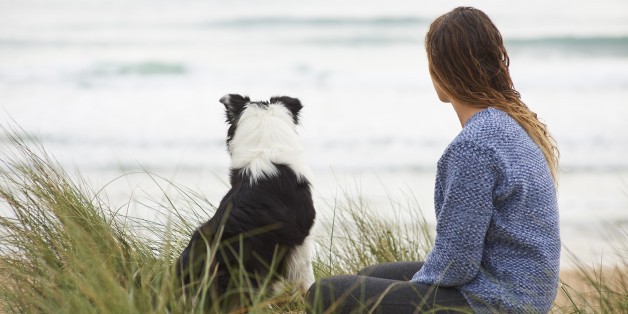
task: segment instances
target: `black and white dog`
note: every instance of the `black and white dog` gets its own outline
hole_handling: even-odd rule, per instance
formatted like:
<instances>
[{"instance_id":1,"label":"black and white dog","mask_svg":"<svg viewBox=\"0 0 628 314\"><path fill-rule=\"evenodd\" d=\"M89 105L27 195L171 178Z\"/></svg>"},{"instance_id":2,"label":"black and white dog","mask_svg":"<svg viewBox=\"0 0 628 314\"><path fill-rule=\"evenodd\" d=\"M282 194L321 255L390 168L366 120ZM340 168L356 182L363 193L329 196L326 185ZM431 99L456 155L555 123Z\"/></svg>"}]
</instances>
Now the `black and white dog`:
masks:
<instances>
[{"instance_id":1,"label":"black and white dog","mask_svg":"<svg viewBox=\"0 0 628 314\"><path fill-rule=\"evenodd\" d=\"M187 289L198 289L204 272L208 271L215 276L210 290L219 297L231 287L242 283L234 283L233 271L244 272L250 277L249 283L254 290L272 271L279 276L271 277L274 283L281 278L293 284L304 294L314 281L311 259L312 242L309 235L315 219L315 213L310 185L310 171L304 162L303 151L296 129L302 105L298 99L287 97L272 97L269 102L253 102L247 97L230 94L219 99L226 109L227 122L229 126L226 143L231 157L230 180L231 188L222 200L214 216L194 232L190 242L177 261L177 273Z\"/></svg>"}]
</instances>

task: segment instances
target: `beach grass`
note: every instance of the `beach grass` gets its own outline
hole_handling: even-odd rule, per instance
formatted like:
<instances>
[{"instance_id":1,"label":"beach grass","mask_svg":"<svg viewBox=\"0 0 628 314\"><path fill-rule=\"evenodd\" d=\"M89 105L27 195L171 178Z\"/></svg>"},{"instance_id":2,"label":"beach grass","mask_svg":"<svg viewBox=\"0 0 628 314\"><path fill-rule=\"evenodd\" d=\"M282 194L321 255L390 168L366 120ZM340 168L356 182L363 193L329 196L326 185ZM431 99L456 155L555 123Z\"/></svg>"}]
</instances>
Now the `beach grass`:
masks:
<instances>
[{"instance_id":1,"label":"beach grass","mask_svg":"<svg viewBox=\"0 0 628 314\"><path fill-rule=\"evenodd\" d=\"M174 263L195 228L216 209L203 195L175 184L154 174L143 173L160 187L164 194L141 204L162 215L162 220L146 220L130 217L124 207L112 208L102 190L94 190L77 175L71 176L34 140L18 136L19 132L4 130L7 140L3 143L0 168L0 313L168 313L225 312L227 308L221 300L207 298L207 290L187 295L175 275ZM382 262L422 260L430 248L434 236L414 198L408 194L402 202L390 201L385 218L381 216L355 191L344 190L323 206L330 207L331 217L319 217L320 225L316 234L317 250L313 264L317 278L333 275L355 273L366 266ZM628 312L628 259L624 250L623 264L614 269L590 267L579 261L575 270L563 273L558 298L552 311L560 313L589 312ZM306 311L301 294L289 289L271 294L269 286L260 291L234 291L252 296L235 307L227 307L231 312L295 313ZM212 272L205 272L202 281L208 286L214 278ZM251 280L245 273L237 279L245 283Z\"/></svg>"},{"instance_id":2,"label":"beach grass","mask_svg":"<svg viewBox=\"0 0 628 314\"><path fill-rule=\"evenodd\" d=\"M615 252L620 255L620 259L619 263L612 267L605 266L601 264L597 266L588 265L582 261L573 253L569 252L570 257L576 268L562 271L560 275L561 281L554 307L555 312L560 313L628 313L628 254L628 244L624 242L623 247L615 248ZM628 233L623 235L622 239L628 239Z\"/></svg>"}]
</instances>

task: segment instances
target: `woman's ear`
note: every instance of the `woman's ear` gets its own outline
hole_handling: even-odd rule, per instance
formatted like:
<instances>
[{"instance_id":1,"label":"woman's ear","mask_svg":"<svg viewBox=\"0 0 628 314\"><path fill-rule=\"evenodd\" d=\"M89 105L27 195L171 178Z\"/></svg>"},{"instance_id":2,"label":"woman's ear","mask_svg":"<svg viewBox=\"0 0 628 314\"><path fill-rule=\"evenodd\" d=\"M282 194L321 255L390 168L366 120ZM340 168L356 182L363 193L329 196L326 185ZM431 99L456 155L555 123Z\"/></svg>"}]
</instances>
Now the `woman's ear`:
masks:
<instances>
[{"instance_id":1,"label":"woman's ear","mask_svg":"<svg viewBox=\"0 0 628 314\"><path fill-rule=\"evenodd\" d=\"M434 88L440 101L446 103L451 103L451 99L450 98L444 91L440 86L434 79L435 78L431 77Z\"/></svg>"}]
</instances>

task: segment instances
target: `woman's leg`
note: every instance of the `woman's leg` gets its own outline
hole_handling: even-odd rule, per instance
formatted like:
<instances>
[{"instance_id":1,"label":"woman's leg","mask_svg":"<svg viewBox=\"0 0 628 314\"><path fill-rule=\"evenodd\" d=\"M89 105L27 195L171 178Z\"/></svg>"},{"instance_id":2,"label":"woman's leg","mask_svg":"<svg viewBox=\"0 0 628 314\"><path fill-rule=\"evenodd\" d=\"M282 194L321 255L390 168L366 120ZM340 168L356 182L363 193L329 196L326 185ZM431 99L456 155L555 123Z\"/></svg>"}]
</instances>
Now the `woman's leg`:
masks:
<instances>
[{"instance_id":1,"label":"woman's leg","mask_svg":"<svg viewBox=\"0 0 628 314\"><path fill-rule=\"evenodd\" d=\"M440 313L470 311L467 302L458 290L451 288L442 288L405 281L355 275L345 275L341 276L334 276L322 279L317 282L309 289L307 297L308 313L362 313L366 312L385 313L415 313L429 311L436 311Z\"/></svg>"},{"instance_id":2,"label":"woman's leg","mask_svg":"<svg viewBox=\"0 0 628 314\"><path fill-rule=\"evenodd\" d=\"M407 281L411 279L415 273L419 271L423 264L423 262L388 262L390 263L385 263L369 266L359 271L357 275L387 279L396 280Z\"/></svg>"}]
</instances>

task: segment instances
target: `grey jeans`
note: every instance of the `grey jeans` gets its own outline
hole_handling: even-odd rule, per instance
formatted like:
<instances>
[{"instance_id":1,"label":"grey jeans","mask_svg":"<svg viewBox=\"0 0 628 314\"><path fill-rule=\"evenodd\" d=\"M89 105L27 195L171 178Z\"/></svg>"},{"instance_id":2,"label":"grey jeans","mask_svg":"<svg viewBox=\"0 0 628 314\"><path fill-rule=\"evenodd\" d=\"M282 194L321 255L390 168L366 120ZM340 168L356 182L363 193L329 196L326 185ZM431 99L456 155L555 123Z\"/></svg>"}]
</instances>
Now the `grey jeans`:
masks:
<instances>
[{"instance_id":1,"label":"grey jeans","mask_svg":"<svg viewBox=\"0 0 628 314\"><path fill-rule=\"evenodd\" d=\"M309 313L418 313L427 312L450 313L473 312L463 296L456 288L445 288L408 282L424 263L419 262L395 262L375 265L363 269L356 275L343 275L324 278L318 281L309 289L306 299Z\"/></svg>"}]
</instances>

